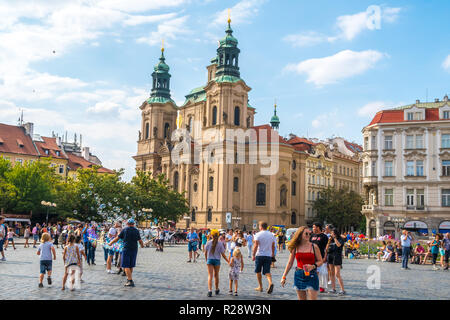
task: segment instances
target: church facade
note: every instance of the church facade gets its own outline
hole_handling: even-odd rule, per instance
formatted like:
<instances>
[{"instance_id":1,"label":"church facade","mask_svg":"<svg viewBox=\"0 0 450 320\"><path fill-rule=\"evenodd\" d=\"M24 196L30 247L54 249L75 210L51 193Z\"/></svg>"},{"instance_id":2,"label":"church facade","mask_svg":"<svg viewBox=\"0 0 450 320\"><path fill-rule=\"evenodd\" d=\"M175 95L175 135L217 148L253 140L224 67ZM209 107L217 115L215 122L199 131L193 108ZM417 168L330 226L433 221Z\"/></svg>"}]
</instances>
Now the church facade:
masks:
<instances>
[{"instance_id":1,"label":"church facade","mask_svg":"<svg viewBox=\"0 0 450 320\"><path fill-rule=\"evenodd\" d=\"M307 160L330 162L328 146L318 146L316 151L313 143L283 138L277 132L280 122L275 110L270 124L255 126L254 117L256 109L249 104L248 93L252 90L241 77L239 69L239 54L238 41L233 35L229 19L226 35L219 43L216 56L207 67L208 74L206 84L191 91L182 106L177 106L170 96L170 78L169 67L166 63L163 48L159 62L152 73L153 83L150 97L140 106L142 118L137 153L134 157L137 169L156 175L162 173L168 178L174 189L184 192L190 207L190 214L177 222L177 227L184 228L191 226L198 228L242 228L248 230L255 229L257 221L263 220L272 225L283 225L289 228L312 222L313 217L304 218L308 206L305 200L307 196L305 174ZM269 174L261 173L268 165L265 161L251 162L254 144L257 151L265 150L277 167ZM244 140L239 140L232 136L232 150L228 152L229 132L246 135ZM326 178L329 185L333 184L331 171ZM181 149L181 162L173 153ZM181 137L177 135L172 136L174 131L183 133Z\"/></svg>"}]
</instances>

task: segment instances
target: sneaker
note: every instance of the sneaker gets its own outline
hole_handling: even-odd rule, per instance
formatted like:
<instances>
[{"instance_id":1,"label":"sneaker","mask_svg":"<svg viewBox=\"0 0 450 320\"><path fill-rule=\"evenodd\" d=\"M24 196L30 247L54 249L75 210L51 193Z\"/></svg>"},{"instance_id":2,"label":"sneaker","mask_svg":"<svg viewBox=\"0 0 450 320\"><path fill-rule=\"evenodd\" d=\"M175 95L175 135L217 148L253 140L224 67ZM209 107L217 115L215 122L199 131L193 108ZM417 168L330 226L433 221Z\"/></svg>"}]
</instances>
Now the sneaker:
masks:
<instances>
[{"instance_id":1,"label":"sneaker","mask_svg":"<svg viewBox=\"0 0 450 320\"><path fill-rule=\"evenodd\" d=\"M220 289L216 289L218 290L215 290L215 294L218 295L219 295L220 291Z\"/></svg>"},{"instance_id":2,"label":"sneaker","mask_svg":"<svg viewBox=\"0 0 450 320\"><path fill-rule=\"evenodd\" d=\"M334 289L333 289L329 291L329 293L336 294L336 290Z\"/></svg>"},{"instance_id":3,"label":"sneaker","mask_svg":"<svg viewBox=\"0 0 450 320\"><path fill-rule=\"evenodd\" d=\"M126 284L124 286L130 287L134 287L135 286L133 280L128 280Z\"/></svg>"},{"instance_id":4,"label":"sneaker","mask_svg":"<svg viewBox=\"0 0 450 320\"><path fill-rule=\"evenodd\" d=\"M341 291L337 294L341 295L345 295L347 293L345 291Z\"/></svg>"},{"instance_id":5,"label":"sneaker","mask_svg":"<svg viewBox=\"0 0 450 320\"><path fill-rule=\"evenodd\" d=\"M122 276L126 276L126 273L124 272L123 271Z\"/></svg>"},{"instance_id":6,"label":"sneaker","mask_svg":"<svg viewBox=\"0 0 450 320\"><path fill-rule=\"evenodd\" d=\"M187 263L191 263L191 260L188 260Z\"/></svg>"},{"instance_id":7,"label":"sneaker","mask_svg":"<svg viewBox=\"0 0 450 320\"><path fill-rule=\"evenodd\" d=\"M49 276L47 279L48 285L51 285L52 284L52 280Z\"/></svg>"},{"instance_id":8,"label":"sneaker","mask_svg":"<svg viewBox=\"0 0 450 320\"><path fill-rule=\"evenodd\" d=\"M330 279L328 282L328 285L331 285L332 283Z\"/></svg>"},{"instance_id":9,"label":"sneaker","mask_svg":"<svg viewBox=\"0 0 450 320\"><path fill-rule=\"evenodd\" d=\"M238 293L236 292L235 291L234 296L238 296Z\"/></svg>"},{"instance_id":10,"label":"sneaker","mask_svg":"<svg viewBox=\"0 0 450 320\"><path fill-rule=\"evenodd\" d=\"M42 283L39 283L38 287L41 288L43 288L44 287Z\"/></svg>"},{"instance_id":11,"label":"sneaker","mask_svg":"<svg viewBox=\"0 0 450 320\"><path fill-rule=\"evenodd\" d=\"M435 266L433 266L433 270L440 270L440 268Z\"/></svg>"},{"instance_id":12,"label":"sneaker","mask_svg":"<svg viewBox=\"0 0 450 320\"><path fill-rule=\"evenodd\" d=\"M97 265L93 262L90 264L95 265Z\"/></svg>"},{"instance_id":13,"label":"sneaker","mask_svg":"<svg viewBox=\"0 0 450 320\"><path fill-rule=\"evenodd\" d=\"M233 295L233 291L231 289L229 292L229 295Z\"/></svg>"},{"instance_id":14,"label":"sneaker","mask_svg":"<svg viewBox=\"0 0 450 320\"><path fill-rule=\"evenodd\" d=\"M120 269L117 273L118 275L122 273L122 269Z\"/></svg>"},{"instance_id":15,"label":"sneaker","mask_svg":"<svg viewBox=\"0 0 450 320\"><path fill-rule=\"evenodd\" d=\"M0 260L2 261L6 261L6 258L4 257Z\"/></svg>"},{"instance_id":16,"label":"sneaker","mask_svg":"<svg viewBox=\"0 0 450 320\"><path fill-rule=\"evenodd\" d=\"M212 291L208 291L207 297L212 297Z\"/></svg>"},{"instance_id":17,"label":"sneaker","mask_svg":"<svg viewBox=\"0 0 450 320\"><path fill-rule=\"evenodd\" d=\"M107 265L106 261L105 263L104 261L104 265Z\"/></svg>"}]
</instances>

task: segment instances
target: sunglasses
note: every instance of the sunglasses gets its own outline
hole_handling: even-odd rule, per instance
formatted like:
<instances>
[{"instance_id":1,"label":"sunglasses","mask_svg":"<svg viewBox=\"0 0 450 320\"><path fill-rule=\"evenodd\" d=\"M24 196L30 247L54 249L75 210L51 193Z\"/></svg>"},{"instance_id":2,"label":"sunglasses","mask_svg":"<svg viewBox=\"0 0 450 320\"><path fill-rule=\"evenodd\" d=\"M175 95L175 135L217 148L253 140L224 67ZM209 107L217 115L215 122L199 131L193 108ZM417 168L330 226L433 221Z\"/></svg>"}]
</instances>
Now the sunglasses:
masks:
<instances>
[{"instance_id":1,"label":"sunglasses","mask_svg":"<svg viewBox=\"0 0 450 320\"><path fill-rule=\"evenodd\" d=\"M307 236L312 234L309 232L305 232L305 236L306 234Z\"/></svg>"}]
</instances>

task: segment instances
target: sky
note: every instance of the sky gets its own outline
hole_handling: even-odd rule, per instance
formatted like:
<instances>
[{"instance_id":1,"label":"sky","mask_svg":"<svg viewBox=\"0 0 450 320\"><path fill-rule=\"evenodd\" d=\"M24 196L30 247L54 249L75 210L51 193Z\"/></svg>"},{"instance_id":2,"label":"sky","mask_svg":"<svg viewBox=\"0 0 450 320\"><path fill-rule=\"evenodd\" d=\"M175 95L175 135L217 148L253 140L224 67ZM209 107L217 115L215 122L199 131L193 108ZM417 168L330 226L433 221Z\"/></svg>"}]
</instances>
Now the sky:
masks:
<instances>
[{"instance_id":1,"label":"sky","mask_svg":"<svg viewBox=\"0 0 450 320\"><path fill-rule=\"evenodd\" d=\"M450 93L450 25L448 21L450 0L417 1L401 0L379 2L362 0L120 0L0 0L0 123L15 125L23 109L25 122L34 122L35 133L51 137L52 131L61 135L67 131L70 141L75 133L83 135L83 146L89 146L108 169L126 168L125 180L129 180L134 174L135 162L131 157L136 154L141 118L139 107L150 94L153 67L158 61L162 42L164 38L166 63L170 66L172 98L181 106L190 90L207 83L206 67L216 55L217 41L223 37L227 22L227 8L231 9L231 25L241 51L239 59L241 77L252 89L249 94L250 103L256 110L255 125L265 124L270 121L275 99L280 120L280 134L287 137L289 133L322 139L335 135L362 144L362 130L378 110L414 103L416 99L432 101Z\"/></svg>"}]
</instances>

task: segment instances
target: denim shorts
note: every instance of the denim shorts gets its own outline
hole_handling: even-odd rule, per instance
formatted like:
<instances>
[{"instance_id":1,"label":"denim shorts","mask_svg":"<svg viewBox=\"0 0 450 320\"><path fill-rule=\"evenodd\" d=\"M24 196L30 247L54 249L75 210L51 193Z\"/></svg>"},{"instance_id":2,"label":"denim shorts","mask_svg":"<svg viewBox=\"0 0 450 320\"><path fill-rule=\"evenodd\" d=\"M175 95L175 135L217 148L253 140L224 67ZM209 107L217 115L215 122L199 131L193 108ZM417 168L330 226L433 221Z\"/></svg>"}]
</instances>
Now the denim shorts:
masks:
<instances>
[{"instance_id":1,"label":"denim shorts","mask_svg":"<svg viewBox=\"0 0 450 320\"><path fill-rule=\"evenodd\" d=\"M115 252L111 249L107 249L109 257L110 256L114 256Z\"/></svg>"},{"instance_id":2,"label":"denim shorts","mask_svg":"<svg viewBox=\"0 0 450 320\"><path fill-rule=\"evenodd\" d=\"M261 270L263 275L270 273L270 269L272 261L272 257L266 256L256 256L255 259L255 273L261 273Z\"/></svg>"},{"instance_id":3,"label":"denim shorts","mask_svg":"<svg viewBox=\"0 0 450 320\"><path fill-rule=\"evenodd\" d=\"M45 274L46 271L51 271L52 269L52 260L40 260L40 274Z\"/></svg>"},{"instance_id":4,"label":"denim shorts","mask_svg":"<svg viewBox=\"0 0 450 320\"><path fill-rule=\"evenodd\" d=\"M33 240L34 240L38 241L39 239L39 235L35 234L34 236L33 234Z\"/></svg>"},{"instance_id":5,"label":"denim shorts","mask_svg":"<svg viewBox=\"0 0 450 320\"><path fill-rule=\"evenodd\" d=\"M310 275L306 277L303 269L296 269L294 277L294 289L298 290L303 291L310 289L317 291L319 290L319 281L317 273L315 270L310 271Z\"/></svg>"},{"instance_id":6,"label":"denim shorts","mask_svg":"<svg viewBox=\"0 0 450 320\"><path fill-rule=\"evenodd\" d=\"M15 240L12 238L8 238L8 240L7 238L8 242L13 242Z\"/></svg>"},{"instance_id":7,"label":"denim shorts","mask_svg":"<svg viewBox=\"0 0 450 320\"><path fill-rule=\"evenodd\" d=\"M220 266L220 260L218 259L207 259L207 265Z\"/></svg>"},{"instance_id":8,"label":"denim shorts","mask_svg":"<svg viewBox=\"0 0 450 320\"><path fill-rule=\"evenodd\" d=\"M189 242L188 245L188 249L189 253L191 251L197 251L197 242Z\"/></svg>"}]
</instances>

